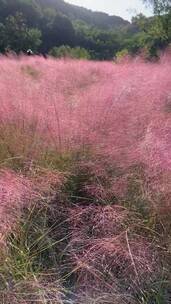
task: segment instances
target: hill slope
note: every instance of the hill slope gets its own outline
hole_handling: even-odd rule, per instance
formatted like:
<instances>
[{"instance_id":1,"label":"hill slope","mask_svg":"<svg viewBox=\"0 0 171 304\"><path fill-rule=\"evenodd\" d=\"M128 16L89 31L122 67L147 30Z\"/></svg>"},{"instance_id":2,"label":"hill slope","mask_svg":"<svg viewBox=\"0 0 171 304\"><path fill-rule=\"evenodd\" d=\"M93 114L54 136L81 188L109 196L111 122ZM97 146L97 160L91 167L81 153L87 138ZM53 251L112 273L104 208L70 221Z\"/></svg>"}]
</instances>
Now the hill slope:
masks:
<instances>
[{"instance_id":1,"label":"hill slope","mask_svg":"<svg viewBox=\"0 0 171 304\"><path fill-rule=\"evenodd\" d=\"M129 24L129 22L117 16L109 16L108 14L100 12L94 12L88 9L74 5L64 2L66 1L60 0L36 0L36 3L42 7L46 8L50 7L61 13L65 15L71 20L75 20L75 19L84 21L85 22L94 26L98 27L102 29L108 29L119 28L125 26Z\"/></svg>"},{"instance_id":2,"label":"hill slope","mask_svg":"<svg viewBox=\"0 0 171 304\"><path fill-rule=\"evenodd\" d=\"M0 0L0 5L1 9L0 14L0 53L5 53L8 48L18 53L21 51L25 52L29 48L33 49L34 52L47 53L54 47L58 47L62 45L68 45L71 47L76 47L78 46L84 48L90 52L93 59L112 59L115 53L122 48L121 42L124 40L120 38L122 34L122 30L129 26L129 22L122 19L122 18L99 12L93 12L87 9L72 5L62 0Z\"/></svg>"}]
</instances>

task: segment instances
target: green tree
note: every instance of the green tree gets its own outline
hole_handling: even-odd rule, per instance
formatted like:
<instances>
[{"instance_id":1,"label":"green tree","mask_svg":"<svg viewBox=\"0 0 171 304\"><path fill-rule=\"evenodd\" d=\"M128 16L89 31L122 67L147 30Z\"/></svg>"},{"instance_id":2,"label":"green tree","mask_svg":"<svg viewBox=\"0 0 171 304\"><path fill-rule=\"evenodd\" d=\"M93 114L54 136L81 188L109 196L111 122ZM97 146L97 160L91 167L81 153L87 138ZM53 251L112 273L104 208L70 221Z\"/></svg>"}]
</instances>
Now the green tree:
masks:
<instances>
[{"instance_id":1,"label":"green tree","mask_svg":"<svg viewBox=\"0 0 171 304\"><path fill-rule=\"evenodd\" d=\"M69 57L71 50L70 46L64 45L63 45L59 47L54 47L49 51L49 55L50 55L57 58L68 57Z\"/></svg>"},{"instance_id":2,"label":"green tree","mask_svg":"<svg viewBox=\"0 0 171 304\"><path fill-rule=\"evenodd\" d=\"M5 21L5 27L6 41L6 45L11 49L17 52L19 52L24 49L24 45L26 37L26 25L24 21L23 15L21 13L17 12L14 16L12 15L8 16Z\"/></svg>"},{"instance_id":3,"label":"green tree","mask_svg":"<svg viewBox=\"0 0 171 304\"><path fill-rule=\"evenodd\" d=\"M35 53L39 48L39 46L40 46L42 42L41 40L42 34L40 30L36 28L29 28L31 29L27 29L26 38L25 44L26 42L25 49L31 48Z\"/></svg>"},{"instance_id":4,"label":"green tree","mask_svg":"<svg viewBox=\"0 0 171 304\"><path fill-rule=\"evenodd\" d=\"M126 41L124 46L130 51L134 53L134 50L136 53L142 50L143 50L146 57L149 58L154 57L158 57L158 51L164 48L168 45L171 38L171 36L170 32L171 26L164 27L164 24L166 20L166 18L168 19L167 15L156 15L152 17L148 18L141 14L138 15L132 19L132 24L133 24L138 28L138 32L136 33Z\"/></svg>"},{"instance_id":5,"label":"green tree","mask_svg":"<svg viewBox=\"0 0 171 304\"><path fill-rule=\"evenodd\" d=\"M152 5L154 12L154 13L158 15L162 13L168 13L166 12L170 11L171 5L171 0L143 0L143 2L148 4L151 5Z\"/></svg>"},{"instance_id":6,"label":"green tree","mask_svg":"<svg viewBox=\"0 0 171 304\"><path fill-rule=\"evenodd\" d=\"M65 44L67 45L74 46L75 36L75 32L73 26L71 22L67 17L62 15L63 14L55 14L57 15L52 17L54 18L49 19L49 13L51 12L46 13L46 17L42 20L44 21L42 26L43 42L43 49L46 53L47 52L55 46L60 46Z\"/></svg>"},{"instance_id":7,"label":"green tree","mask_svg":"<svg viewBox=\"0 0 171 304\"><path fill-rule=\"evenodd\" d=\"M50 50L49 54L54 57L59 58L67 58L84 59L90 59L90 55L88 51L86 49L79 47L71 48L71 47L67 45L63 45L59 47L54 47Z\"/></svg>"},{"instance_id":8,"label":"green tree","mask_svg":"<svg viewBox=\"0 0 171 304\"><path fill-rule=\"evenodd\" d=\"M5 47L6 43L6 42L5 27L3 23L0 23L0 52L4 52Z\"/></svg>"},{"instance_id":9,"label":"green tree","mask_svg":"<svg viewBox=\"0 0 171 304\"><path fill-rule=\"evenodd\" d=\"M152 5L155 16L155 21L153 29L153 31L155 27L155 33L158 32L158 37L159 35L161 36L161 40L164 41L164 44L167 45L171 42L171 0L145 0L143 1Z\"/></svg>"},{"instance_id":10,"label":"green tree","mask_svg":"<svg viewBox=\"0 0 171 304\"><path fill-rule=\"evenodd\" d=\"M16 12L16 14L12 16L12 15L8 16L5 21L5 34L4 32L5 40L5 46L18 53L22 51L26 51L29 48L33 48L34 51L38 51L37 50L41 43L41 34L40 30L32 28L28 28L25 20L22 13L18 12Z\"/></svg>"}]
</instances>

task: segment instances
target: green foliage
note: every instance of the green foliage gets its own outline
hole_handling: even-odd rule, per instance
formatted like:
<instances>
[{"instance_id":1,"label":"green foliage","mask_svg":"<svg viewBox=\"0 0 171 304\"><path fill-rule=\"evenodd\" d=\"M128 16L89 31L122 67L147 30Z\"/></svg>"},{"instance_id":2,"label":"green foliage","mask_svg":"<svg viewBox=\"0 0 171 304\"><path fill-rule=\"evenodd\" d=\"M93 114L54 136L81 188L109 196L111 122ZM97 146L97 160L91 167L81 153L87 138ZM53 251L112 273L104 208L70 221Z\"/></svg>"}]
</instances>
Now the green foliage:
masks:
<instances>
[{"instance_id":1,"label":"green foliage","mask_svg":"<svg viewBox=\"0 0 171 304\"><path fill-rule=\"evenodd\" d=\"M30 48L35 52L39 49L39 45L40 47L42 40L41 42L41 37L42 35L40 30L36 28L31 28L27 30L26 41L26 43L28 47L26 49Z\"/></svg>"},{"instance_id":2,"label":"green foliage","mask_svg":"<svg viewBox=\"0 0 171 304\"><path fill-rule=\"evenodd\" d=\"M6 43L5 31L5 27L4 24L0 23L0 51L2 52L4 50Z\"/></svg>"},{"instance_id":3,"label":"green foliage","mask_svg":"<svg viewBox=\"0 0 171 304\"><path fill-rule=\"evenodd\" d=\"M132 19L132 26L138 30L132 35L126 33L124 41L123 46L128 49L131 54L142 53L142 49L146 58L158 58L158 51L168 46L171 40L171 22L170 13L169 13L165 15L157 15L153 17L149 18L146 17L141 14L138 15Z\"/></svg>"},{"instance_id":4,"label":"green foliage","mask_svg":"<svg viewBox=\"0 0 171 304\"><path fill-rule=\"evenodd\" d=\"M139 302L141 304L149 304L153 303L157 304L161 304L165 303L166 296L167 292L167 288L169 291L169 281L167 281L161 278L160 281L159 281L155 283L151 286L150 290L146 291L144 291Z\"/></svg>"},{"instance_id":5,"label":"green foliage","mask_svg":"<svg viewBox=\"0 0 171 304\"><path fill-rule=\"evenodd\" d=\"M53 47L52 50L50 50L49 54L54 57L59 58L64 58L68 57L68 58L85 59L90 59L90 55L88 51L86 49L78 47L72 48L71 47L66 45L63 45L59 47Z\"/></svg>"},{"instance_id":6,"label":"green foliage","mask_svg":"<svg viewBox=\"0 0 171 304\"><path fill-rule=\"evenodd\" d=\"M143 30L146 34L146 41L144 44L145 47L148 51L151 57L153 57L157 55L157 50L162 49L168 46L171 41L171 1L169 0L145 0L143 1L151 5L152 5L155 16L155 17L149 19L148 24L144 23L145 27ZM141 17L141 21L139 17L139 24L141 23L142 25L142 19Z\"/></svg>"},{"instance_id":7,"label":"green foliage","mask_svg":"<svg viewBox=\"0 0 171 304\"><path fill-rule=\"evenodd\" d=\"M129 51L126 49L124 49L116 53L116 60L119 61L129 55Z\"/></svg>"},{"instance_id":8,"label":"green foliage","mask_svg":"<svg viewBox=\"0 0 171 304\"><path fill-rule=\"evenodd\" d=\"M94 59L98 59L102 60L107 59L111 59L113 58L113 54L120 50L121 46L121 41L122 41L121 37L122 33L121 32L117 30L105 31L87 24L83 22L77 22L79 21L75 22L74 21L74 26L76 33L76 40L78 41L79 45L83 45L84 48L89 49L91 53L91 57Z\"/></svg>"},{"instance_id":9,"label":"green foliage","mask_svg":"<svg viewBox=\"0 0 171 304\"><path fill-rule=\"evenodd\" d=\"M36 1L40 6L41 8L45 9L48 7L55 11L56 12L60 12L64 15L68 17L71 21L80 20L84 22L93 27L95 27L104 30L111 30L114 28L118 28L126 26L130 23L128 21L124 20L120 17L116 16L110 16L104 13L100 12L92 12L92 11L85 8L75 6L63 1L64 0L36 0Z\"/></svg>"},{"instance_id":10,"label":"green foliage","mask_svg":"<svg viewBox=\"0 0 171 304\"><path fill-rule=\"evenodd\" d=\"M62 15L63 14L56 14L56 16L46 23L46 26L42 29L43 35L43 48L44 48L46 52L50 49L55 46L59 46L63 44L66 44L73 45L74 38L75 33L71 22L67 17Z\"/></svg>"},{"instance_id":11,"label":"green foliage","mask_svg":"<svg viewBox=\"0 0 171 304\"><path fill-rule=\"evenodd\" d=\"M171 0L143 0L153 5L155 16L148 18L140 14L134 17L131 24L119 17L106 15L102 13L94 12L66 3L62 0L55 1L51 0L0 0L0 5L1 9L0 16L0 52L5 52L5 50L11 50L17 53L31 48L34 52L49 53L56 57L67 56L74 58L89 58L101 60L110 60L119 52L125 49L132 55L142 53L142 49L148 58L157 57L158 51L168 46L171 41ZM60 51L55 48L61 47Z\"/></svg>"},{"instance_id":12,"label":"green foliage","mask_svg":"<svg viewBox=\"0 0 171 304\"><path fill-rule=\"evenodd\" d=\"M50 224L50 208L47 203L42 201L34 204L23 211L20 219L12 233L7 238L5 247L1 246L0 273L0 303L13 303L28 303L28 301L32 303L59 303L57 300L62 291L62 287L59 287L59 283L57 271L58 267L58 247L63 240L52 238L53 231L56 229L56 223ZM51 282L55 282L54 286L49 285ZM52 298L54 301L50 302Z\"/></svg>"},{"instance_id":13,"label":"green foliage","mask_svg":"<svg viewBox=\"0 0 171 304\"><path fill-rule=\"evenodd\" d=\"M0 0L1 11L0 16L0 51L3 52L7 49L10 49L16 52L24 51L29 48L33 49L34 53L38 51L43 53L47 53L55 47L59 47L63 45L67 45L75 49L73 57L80 58L89 58L90 54L93 59L112 59L114 53L120 50L122 40L121 35L121 28L129 26L129 22L126 21L119 17L111 17L106 14L100 13L94 13L88 10L71 5L61 0L57 1L33 0Z\"/></svg>"},{"instance_id":14,"label":"green foliage","mask_svg":"<svg viewBox=\"0 0 171 304\"><path fill-rule=\"evenodd\" d=\"M171 5L171 1L169 0L143 0L143 2L148 3L146 4L152 5L154 12L154 13L158 15L162 13L167 13L170 9Z\"/></svg>"},{"instance_id":15,"label":"green foliage","mask_svg":"<svg viewBox=\"0 0 171 304\"><path fill-rule=\"evenodd\" d=\"M22 51L26 51L28 48L32 48L35 52L37 50L41 43L41 31L35 28L28 28L26 24L26 21L22 13L16 11L15 15L10 15L5 19L4 26L1 22L0 27L1 46L0 44L1 51L3 51L8 48L9 49L14 51L18 53Z\"/></svg>"}]
</instances>

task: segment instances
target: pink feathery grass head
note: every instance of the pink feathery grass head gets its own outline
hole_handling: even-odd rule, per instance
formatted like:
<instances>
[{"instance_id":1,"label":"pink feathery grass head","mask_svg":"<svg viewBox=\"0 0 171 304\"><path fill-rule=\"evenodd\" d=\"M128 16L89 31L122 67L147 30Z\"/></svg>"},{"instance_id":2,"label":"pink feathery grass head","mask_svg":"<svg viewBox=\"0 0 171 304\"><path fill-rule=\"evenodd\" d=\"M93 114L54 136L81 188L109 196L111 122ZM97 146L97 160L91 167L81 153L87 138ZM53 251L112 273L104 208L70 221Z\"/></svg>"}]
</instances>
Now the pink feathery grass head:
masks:
<instances>
[{"instance_id":1,"label":"pink feathery grass head","mask_svg":"<svg viewBox=\"0 0 171 304\"><path fill-rule=\"evenodd\" d=\"M30 173L30 179L25 176L6 169L6 170L0 170L0 234L1 238L0 241L3 241L9 232L11 232L17 222L22 214L23 209L30 209L34 204L38 204L41 208L41 201L43 201L45 197L47 201L53 199L56 195L58 189L58 192L63 182L64 177L60 174L56 172L51 172L47 170L34 169L34 172Z\"/></svg>"},{"instance_id":2,"label":"pink feathery grass head","mask_svg":"<svg viewBox=\"0 0 171 304\"><path fill-rule=\"evenodd\" d=\"M158 276L159 265L157 265L158 256L157 251L153 245L142 236L138 235L134 232L134 224L138 225L138 219L132 215L125 209L118 206L112 207L113 206L99 207L90 206L87 207L72 209L70 214L71 228L72 235L69 246L68 253L72 262L74 265L78 288L90 290L101 288L104 291L118 290L127 289L132 294L137 292L140 285L145 287L150 283L153 278Z\"/></svg>"},{"instance_id":3,"label":"pink feathery grass head","mask_svg":"<svg viewBox=\"0 0 171 304\"><path fill-rule=\"evenodd\" d=\"M0 119L0 164L4 167L12 167L18 174L7 169L0 172L0 231L2 240L13 227L23 208L36 200L51 200L57 210L53 217L59 212L60 216L54 220L64 222L54 236L63 231L65 241L69 229L63 261L70 264L71 271L76 281L76 289L83 293L92 294L100 290L105 294L114 290L117 294L127 292L131 295L150 288L151 282L160 281L162 272L156 238L161 239L160 234L170 231L170 219L166 223L158 216L163 213L168 216L171 205L171 194L170 190L171 174L170 156L171 152L170 105L171 83L171 55L165 52L159 62L148 63L140 59L120 63L65 60L44 59L40 57L29 58L23 57L19 59L0 57L0 88L1 96ZM61 184L68 183L62 198L63 207L56 206L58 194L60 198ZM65 174L58 173L59 168L63 162L70 180L64 179ZM163 246L169 243L168 237L161 242ZM67 204L71 201L75 203L70 209ZM155 238L151 236L153 229L156 229ZM146 230L142 232L142 225L147 225ZM25 175L20 174L23 168ZM66 221L66 213L70 218ZM149 210L144 213L144 207Z\"/></svg>"},{"instance_id":4,"label":"pink feathery grass head","mask_svg":"<svg viewBox=\"0 0 171 304\"><path fill-rule=\"evenodd\" d=\"M170 78L171 68L169 62L170 54L159 63L145 63L141 61L129 62L117 65L108 62L104 63L66 60L56 61L52 59L45 60L41 58L22 58L18 61L4 58L0 60L1 71L0 84L2 99L0 118L3 124L10 123L15 124L16 128L23 128L27 133L31 132L33 140L38 133L40 135L28 147L30 153L34 154L33 146L40 144L44 147L49 145L58 150L77 149L91 145L97 152L112 158L118 166L128 166L133 163L141 161L139 150L151 125L158 121L158 126L166 133L163 128L165 118L162 113L165 101L170 93ZM158 144L154 141L153 143L157 149Z\"/></svg>"},{"instance_id":5,"label":"pink feathery grass head","mask_svg":"<svg viewBox=\"0 0 171 304\"><path fill-rule=\"evenodd\" d=\"M18 60L4 57L0 58L0 84L1 98L0 121L0 159L8 165L8 159L20 158L24 165L33 161L40 161L49 151L60 155L64 152L68 154L83 152L85 157L93 156L90 162L93 172L93 180L85 184L85 190L93 196L109 202L116 196L119 200L127 197L127 169L144 164L144 173L147 180L151 175L151 187L162 186L162 195L168 186L162 180L162 171L167 171L168 182L170 178L170 149L171 145L170 130L170 116L171 72L170 55L168 51L161 56L161 60L155 63L145 62L138 59L118 64L114 64L110 62L88 62L84 61L44 59L40 57L30 58L22 57ZM119 168L123 173L114 177L105 172L107 165L112 172ZM170 201L170 195L167 189L167 205ZM95 162L95 154L103 161ZM104 166L104 159L108 164Z\"/></svg>"},{"instance_id":6,"label":"pink feathery grass head","mask_svg":"<svg viewBox=\"0 0 171 304\"><path fill-rule=\"evenodd\" d=\"M65 175L62 173L56 170L51 170L44 168L36 167L38 168L33 167L30 171L29 173L31 181L32 182L35 193L39 194L41 199L41 194L43 197L43 194L46 198L53 199L54 196L56 196L57 192L61 191L61 187L65 181Z\"/></svg>"},{"instance_id":7,"label":"pink feathery grass head","mask_svg":"<svg viewBox=\"0 0 171 304\"><path fill-rule=\"evenodd\" d=\"M1 221L0 227L1 243L8 232L10 232L19 218L22 208L30 206L31 202L38 196L33 189L32 183L23 176L8 170L4 170L0 172L0 223Z\"/></svg>"}]
</instances>

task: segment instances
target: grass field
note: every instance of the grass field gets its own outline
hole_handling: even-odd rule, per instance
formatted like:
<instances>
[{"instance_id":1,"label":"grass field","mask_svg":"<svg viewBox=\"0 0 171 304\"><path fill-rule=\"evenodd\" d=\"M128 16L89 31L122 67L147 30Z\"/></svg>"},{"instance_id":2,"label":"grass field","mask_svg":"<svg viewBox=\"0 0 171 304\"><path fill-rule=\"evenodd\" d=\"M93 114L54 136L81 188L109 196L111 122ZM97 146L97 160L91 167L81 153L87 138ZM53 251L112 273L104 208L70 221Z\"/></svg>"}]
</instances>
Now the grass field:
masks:
<instances>
[{"instance_id":1,"label":"grass field","mask_svg":"<svg viewBox=\"0 0 171 304\"><path fill-rule=\"evenodd\" d=\"M0 58L0 285L0 304L154 304L171 304L171 121L171 54L165 53L157 63L144 62L139 58L119 63L45 59L40 57Z\"/></svg>"}]
</instances>

